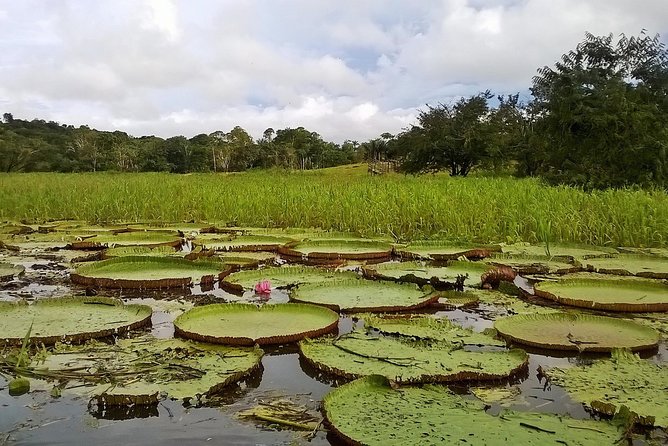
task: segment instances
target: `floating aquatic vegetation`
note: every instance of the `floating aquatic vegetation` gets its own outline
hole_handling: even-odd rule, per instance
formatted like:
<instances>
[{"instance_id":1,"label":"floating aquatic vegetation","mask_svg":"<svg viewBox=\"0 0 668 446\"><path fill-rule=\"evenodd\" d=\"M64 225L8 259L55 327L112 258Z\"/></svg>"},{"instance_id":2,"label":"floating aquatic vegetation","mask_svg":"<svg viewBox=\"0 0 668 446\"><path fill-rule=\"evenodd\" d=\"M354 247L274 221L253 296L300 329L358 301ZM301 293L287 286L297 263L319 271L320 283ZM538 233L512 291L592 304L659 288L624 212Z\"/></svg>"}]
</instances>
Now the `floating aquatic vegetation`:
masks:
<instances>
[{"instance_id":1,"label":"floating aquatic vegetation","mask_svg":"<svg viewBox=\"0 0 668 446\"><path fill-rule=\"evenodd\" d=\"M166 245L150 246L141 245L137 246L122 246L104 249L101 254L102 259L106 259L129 256L152 256L156 257L175 256L183 256L182 252L176 250L174 246Z\"/></svg>"},{"instance_id":2,"label":"floating aquatic vegetation","mask_svg":"<svg viewBox=\"0 0 668 446\"><path fill-rule=\"evenodd\" d=\"M565 274L577 272L583 269L581 265L571 256L556 256L538 255L516 254L495 254L484 261L488 264L500 266L507 266L513 269L516 273L525 275L528 274Z\"/></svg>"},{"instance_id":3,"label":"floating aquatic vegetation","mask_svg":"<svg viewBox=\"0 0 668 446\"><path fill-rule=\"evenodd\" d=\"M449 342L455 345L472 345L505 346L505 341L496 339L491 335L463 328L446 318L438 318L430 316L406 315L383 315L361 314L359 318L364 320L365 326L376 329L385 334L408 336L414 338Z\"/></svg>"},{"instance_id":4,"label":"floating aquatic vegetation","mask_svg":"<svg viewBox=\"0 0 668 446\"><path fill-rule=\"evenodd\" d=\"M255 284L264 280L269 280L274 288L286 288L301 284L316 283L325 283L337 280L347 279L352 280L359 278L356 273L336 270L312 267L290 266L285 266L281 267L271 267L254 270L236 272L226 276L221 284L221 286L233 292L240 293L246 290L250 290L254 289Z\"/></svg>"},{"instance_id":5,"label":"floating aquatic vegetation","mask_svg":"<svg viewBox=\"0 0 668 446\"><path fill-rule=\"evenodd\" d=\"M668 367L644 360L626 350L614 350L611 359L598 361L590 365L573 367L565 369L557 368L550 369L547 373L552 382L564 387L571 396L596 411L610 415L617 413L624 405L632 412L638 415L638 421L642 424L668 427L668 407L666 403L668 395Z\"/></svg>"},{"instance_id":6,"label":"floating aquatic vegetation","mask_svg":"<svg viewBox=\"0 0 668 446\"><path fill-rule=\"evenodd\" d=\"M583 259L613 255L619 253L616 249L608 247L564 243L554 244L550 244L548 254L544 245L532 245L524 243L516 243L518 244L502 245L502 252L506 254L530 256L551 256L559 258L570 257L577 259Z\"/></svg>"},{"instance_id":7,"label":"floating aquatic vegetation","mask_svg":"<svg viewBox=\"0 0 668 446\"><path fill-rule=\"evenodd\" d=\"M279 247L292 240L291 238L271 235L231 235L227 237L208 238L201 236L195 239L194 245L200 246L204 249L208 249L216 251L246 251L250 252L259 251L276 251Z\"/></svg>"},{"instance_id":8,"label":"floating aquatic vegetation","mask_svg":"<svg viewBox=\"0 0 668 446\"><path fill-rule=\"evenodd\" d=\"M207 260L201 260L191 261L179 258L165 257L135 256L126 256L85 264L77 268L75 272L70 275L71 280L78 284L106 288L125 288L152 289L186 287L199 283L210 284L230 273L231 267L219 261Z\"/></svg>"},{"instance_id":9,"label":"floating aquatic vegetation","mask_svg":"<svg viewBox=\"0 0 668 446\"><path fill-rule=\"evenodd\" d=\"M444 310L450 310L473 307L477 305L479 301L479 296L471 291L444 291L440 293L438 301L432 305L433 307Z\"/></svg>"},{"instance_id":10,"label":"floating aquatic vegetation","mask_svg":"<svg viewBox=\"0 0 668 446\"><path fill-rule=\"evenodd\" d=\"M247 376L259 367L263 352L258 348L235 348L176 339L157 339L150 337L118 340L115 345L91 343L78 346L58 345L53 354L47 353L39 364L24 370L25 375L38 379L56 382L61 391L89 395L100 405L112 405L155 404L166 395L174 399L196 398L217 393L224 387Z\"/></svg>"},{"instance_id":11,"label":"floating aquatic vegetation","mask_svg":"<svg viewBox=\"0 0 668 446\"><path fill-rule=\"evenodd\" d=\"M668 285L641 280L607 279L564 279L559 281L538 283L534 286L535 294L541 297L559 302L563 304L579 307L601 310L630 312L668 311Z\"/></svg>"},{"instance_id":12,"label":"floating aquatic vegetation","mask_svg":"<svg viewBox=\"0 0 668 446\"><path fill-rule=\"evenodd\" d=\"M403 258L412 259L424 259L444 261L447 260L455 260L464 257L471 259L478 259L488 257L494 252L501 252L501 246L497 245L491 245L463 243L456 243L448 241L432 240L434 241L418 241L412 242L405 246L396 248L397 254Z\"/></svg>"},{"instance_id":13,"label":"floating aquatic vegetation","mask_svg":"<svg viewBox=\"0 0 668 446\"><path fill-rule=\"evenodd\" d=\"M659 340L659 333L652 328L627 320L616 318L578 313L554 313L550 314L534 314L513 316L497 320L494 325L495 329L505 338L518 343L541 348L560 350L599 352L608 352L616 348L628 348L635 351L655 348Z\"/></svg>"},{"instance_id":14,"label":"floating aquatic vegetation","mask_svg":"<svg viewBox=\"0 0 668 446\"><path fill-rule=\"evenodd\" d=\"M351 444L377 445L382 446L415 444L434 445L458 444L477 445L510 444L539 446L557 444L592 446L603 444L613 444L620 438L620 433L612 423L588 420L578 420L567 417L548 414L527 413L504 410L497 417L486 413L484 402L459 397L442 386L406 387L395 389L383 376L369 376L344 385L327 394L323 401L323 409L330 426L338 435Z\"/></svg>"},{"instance_id":15,"label":"floating aquatic vegetation","mask_svg":"<svg viewBox=\"0 0 668 446\"><path fill-rule=\"evenodd\" d=\"M278 252L283 256L309 261L348 259L352 260L375 259L390 259L392 252L392 245L388 243L380 241L362 239L358 240L316 239L300 242L293 242L279 248Z\"/></svg>"},{"instance_id":16,"label":"floating aquatic vegetation","mask_svg":"<svg viewBox=\"0 0 668 446\"><path fill-rule=\"evenodd\" d=\"M515 349L507 351L469 351L459 342L428 342L384 336L376 337L358 332L354 332L337 338L324 338L301 341L300 346L301 354L309 363L326 372L352 379L372 374L379 374L398 382L409 383L446 382L473 380L494 380L506 378L516 374L527 367L528 356L523 350Z\"/></svg>"},{"instance_id":17,"label":"floating aquatic vegetation","mask_svg":"<svg viewBox=\"0 0 668 446\"><path fill-rule=\"evenodd\" d=\"M78 237L77 240L70 242L68 246L71 249L99 249L111 247L130 246L160 246L162 245L176 247L182 243L182 238L177 234L173 232L129 230L120 232L115 231L99 232L89 234L84 237Z\"/></svg>"},{"instance_id":18,"label":"floating aquatic vegetation","mask_svg":"<svg viewBox=\"0 0 668 446\"><path fill-rule=\"evenodd\" d=\"M366 277L374 279L387 280L395 280L418 283L422 279L427 280L435 278L441 281L449 281L454 283L459 276L465 276L464 285L473 287L480 286L482 274L489 270L490 266L479 262L461 261L449 261L446 266L430 266L418 261L411 261L409 262L388 262L364 267L363 272Z\"/></svg>"},{"instance_id":19,"label":"floating aquatic vegetation","mask_svg":"<svg viewBox=\"0 0 668 446\"><path fill-rule=\"evenodd\" d=\"M392 312L410 310L424 307L436 302L440 296L429 287L422 289L413 284L401 284L393 282L381 282L356 279L352 280L340 280L323 283L314 283L301 285L292 291L290 297L292 301L322 305L337 311L354 312Z\"/></svg>"},{"instance_id":20,"label":"floating aquatic vegetation","mask_svg":"<svg viewBox=\"0 0 668 446\"><path fill-rule=\"evenodd\" d=\"M668 257L663 257L650 255L634 254L619 254L619 256L588 259L585 263L588 269L597 273L621 275L628 275L658 279L668 279Z\"/></svg>"},{"instance_id":21,"label":"floating aquatic vegetation","mask_svg":"<svg viewBox=\"0 0 668 446\"><path fill-rule=\"evenodd\" d=\"M237 417L244 418L254 419L265 423L283 428L305 431L315 433L322 422L322 418L317 415L317 413L312 413L307 406L300 404L286 397L272 399L268 401L260 401L253 407L238 412Z\"/></svg>"},{"instance_id":22,"label":"floating aquatic vegetation","mask_svg":"<svg viewBox=\"0 0 668 446\"><path fill-rule=\"evenodd\" d=\"M299 304L270 304L259 306L248 304L232 303L228 304L215 304L196 307L177 317L174 322L176 335L201 341L232 345L277 344L293 342L309 337L315 337L336 330L338 323L338 315L329 309L313 305Z\"/></svg>"},{"instance_id":23,"label":"floating aquatic vegetation","mask_svg":"<svg viewBox=\"0 0 668 446\"><path fill-rule=\"evenodd\" d=\"M24 302L0 302L0 344L20 345L25 335L26 328L32 324L30 340L33 344L53 344L60 341L82 342L88 339L104 337L121 333L150 324L152 311L150 307L142 305L124 305L121 300L99 297L69 297L65 298L55 298L41 299L31 304Z\"/></svg>"},{"instance_id":24,"label":"floating aquatic vegetation","mask_svg":"<svg viewBox=\"0 0 668 446\"><path fill-rule=\"evenodd\" d=\"M0 282L13 280L16 277L21 275L25 272L25 268L21 265L15 265L7 263L0 262Z\"/></svg>"}]
</instances>

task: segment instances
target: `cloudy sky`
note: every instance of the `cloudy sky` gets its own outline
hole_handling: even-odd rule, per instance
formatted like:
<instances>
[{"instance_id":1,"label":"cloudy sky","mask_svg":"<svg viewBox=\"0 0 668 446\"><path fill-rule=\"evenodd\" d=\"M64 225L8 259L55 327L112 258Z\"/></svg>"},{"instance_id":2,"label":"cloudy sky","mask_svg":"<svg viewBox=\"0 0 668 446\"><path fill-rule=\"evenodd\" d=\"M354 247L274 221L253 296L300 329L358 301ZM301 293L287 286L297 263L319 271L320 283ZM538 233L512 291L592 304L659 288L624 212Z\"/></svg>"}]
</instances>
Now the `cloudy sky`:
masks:
<instances>
[{"instance_id":1,"label":"cloudy sky","mask_svg":"<svg viewBox=\"0 0 668 446\"><path fill-rule=\"evenodd\" d=\"M20 119L38 118L76 125L85 124L103 130L122 130L136 136L150 134L166 137L182 134L188 137L240 125L259 138L264 129L304 126L331 141L366 140L386 131L395 133L413 122L418 108L488 89L496 93L527 93L536 68L551 64L582 40L586 30L595 34L620 33L636 36L642 29L668 37L668 8L665 0L171 0L0 0L0 112L10 112Z\"/></svg>"}]
</instances>

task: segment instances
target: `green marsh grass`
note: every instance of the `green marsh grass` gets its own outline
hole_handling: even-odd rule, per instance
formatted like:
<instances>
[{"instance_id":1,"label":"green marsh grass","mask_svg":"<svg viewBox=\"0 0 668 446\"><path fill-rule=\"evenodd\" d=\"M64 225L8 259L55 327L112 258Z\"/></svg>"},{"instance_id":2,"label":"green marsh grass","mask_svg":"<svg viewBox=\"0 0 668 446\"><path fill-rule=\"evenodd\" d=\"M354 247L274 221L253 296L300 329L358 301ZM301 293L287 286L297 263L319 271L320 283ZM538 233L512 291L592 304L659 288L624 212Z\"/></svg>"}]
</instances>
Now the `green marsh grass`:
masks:
<instances>
[{"instance_id":1,"label":"green marsh grass","mask_svg":"<svg viewBox=\"0 0 668 446\"><path fill-rule=\"evenodd\" d=\"M549 235L549 243L572 242L618 246L668 246L668 197L665 191L617 190L586 192L575 188L546 186L534 179L496 178L451 178L446 175L405 176L400 174L370 176L361 168L342 167L317 171L295 172L272 170L230 174L194 174L182 175L162 173L125 174L113 173L58 174L54 173L0 174L0 219L36 222L59 219L74 219L100 223L139 221L181 222L190 220L264 227L318 227L340 231L356 231L366 235L387 235L404 240L435 237L490 242L524 241L543 244Z\"/></svg>"}]
</instances>

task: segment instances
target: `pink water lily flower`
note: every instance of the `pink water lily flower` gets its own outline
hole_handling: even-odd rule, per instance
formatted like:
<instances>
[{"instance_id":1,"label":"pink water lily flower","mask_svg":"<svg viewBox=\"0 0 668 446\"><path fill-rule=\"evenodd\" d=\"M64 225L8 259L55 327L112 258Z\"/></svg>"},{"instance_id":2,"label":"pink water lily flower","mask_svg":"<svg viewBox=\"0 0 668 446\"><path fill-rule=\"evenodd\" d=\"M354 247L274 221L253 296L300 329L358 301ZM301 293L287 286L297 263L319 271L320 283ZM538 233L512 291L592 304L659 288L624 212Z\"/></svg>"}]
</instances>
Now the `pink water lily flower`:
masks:
<instances>
[{"instance_id":1,"label":"pink water lily flower","mask_svg":"<svg viewBox=\"0 0 668 446\"><path fill-rule=\"evenodd\" d=\"M271 282L268 280L262 280L255 285L254 289L256 293L261 294L267 294L271 293Z\"/></svg>"}]
</instances>

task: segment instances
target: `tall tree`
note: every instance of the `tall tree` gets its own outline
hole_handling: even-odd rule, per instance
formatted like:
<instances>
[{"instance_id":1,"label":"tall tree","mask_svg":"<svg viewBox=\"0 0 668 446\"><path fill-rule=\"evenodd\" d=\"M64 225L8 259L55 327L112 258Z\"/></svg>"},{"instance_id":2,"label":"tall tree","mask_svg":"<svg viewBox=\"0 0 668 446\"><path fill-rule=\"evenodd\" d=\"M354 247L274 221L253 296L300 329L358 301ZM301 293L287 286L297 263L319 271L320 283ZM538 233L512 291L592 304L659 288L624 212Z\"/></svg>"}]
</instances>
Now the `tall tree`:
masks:
<instances>
[{"instance_id":1,"label":"tall tree","mask_svg":"<svg viewBox=\"0 0 668 446\"><path fill-rule=\"evenodd\" d=\"M545 161L539 173L557 181L597 188L635 184L645 185L654 184L668 186L668 52L658 36L651 37L643 33L636 37L627 38L623 33L615 42L612 35L597 36L587 33L584 40L574 49L563 55L554 68L542 67L534 78L532 91L538 116L536 130L549 149L545 154Z\"/></svg>"},{"instance_id":2,"label":"tall tree","mask_svg":"<svg viewBox=\"0 0 668 446\"><path fill-rule=\"evenodd\" d=\"M470 97L461 99L453 105L443 104L436 106L428 106L427 110L420 111L417 125L404 135L403 145L409 144L405 160L402 164L402 169L408 172L426 172L447 169L452 176L465 176L487 156L491 140L488 100L493 97L490 92L486 91Z\"/></svg>"}]
</instances>

